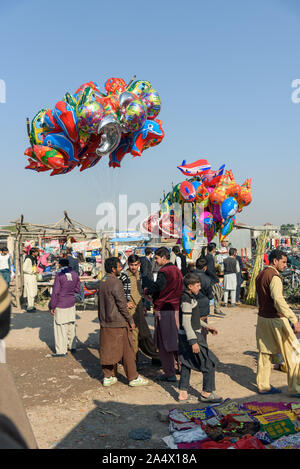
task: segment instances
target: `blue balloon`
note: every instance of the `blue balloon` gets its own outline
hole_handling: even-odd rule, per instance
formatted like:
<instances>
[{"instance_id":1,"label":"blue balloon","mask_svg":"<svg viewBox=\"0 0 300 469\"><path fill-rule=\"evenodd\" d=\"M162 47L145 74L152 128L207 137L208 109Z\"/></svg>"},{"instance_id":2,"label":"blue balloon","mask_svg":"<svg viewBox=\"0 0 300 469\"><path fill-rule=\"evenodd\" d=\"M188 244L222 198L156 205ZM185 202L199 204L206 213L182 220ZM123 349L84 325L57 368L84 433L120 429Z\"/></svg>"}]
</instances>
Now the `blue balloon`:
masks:
<instances>
[{"instance_id":1,"label":"blue balloon","mask_svg":"<svg viewBox=\"0 0 300 469\"><path fill-rule=\"evenodd\" d=\"M190 225L183 225L182 232L182 245L187 255L190 256L193 250L196 238L196 236L193 231Z\"/></svg>"},{"instance_id":2,"label":"blue balloon","mask_svg":"<svg viewBox=\"0 0 300 469\"><path fill-rule=\"evenodd\" d=\"M221 234L224 236L228 235L232 230L233 228L234 222L233 218L229 218L225 223L221 231Z\"/></svg>"},{"instance_id":3,"label":"blue balloon","mask_svg":"<svg viewBox=\"0 0 300 469\"><path fill-rule=\"evenodd\" d=\"M193 183L192 181L192 184L195 189L196 192L198 188L200 186L201 186L202 183L198 181L194 181Z\"/></svg>"},{"instance_id":4,"label":"blue balloon","mask_svg":"<svg viewBox=\"0 0 300 469\"><path fill-rule=\"evenodd\" d=\"M48 146L54 148L59 151L64 151L68 156L69 163L70 162L78 162L78 160L75 155L75 147L73 143L68 139L64 133L51 133L47 134L43 143L43 146Z\"/></svg>"},{"instance_id":5,"label":"blue balloon","mask_svg":"<svg viewBox=\"0 0 300 469\"><path fill-rule=\"evenodd\" d=\"M226 199L225 199L221 205L220 211L221 213L222 218L226 220L227 219L235 215L238 209L238 203L234 197L230 197Z\"/></svg>"}]
</instances>

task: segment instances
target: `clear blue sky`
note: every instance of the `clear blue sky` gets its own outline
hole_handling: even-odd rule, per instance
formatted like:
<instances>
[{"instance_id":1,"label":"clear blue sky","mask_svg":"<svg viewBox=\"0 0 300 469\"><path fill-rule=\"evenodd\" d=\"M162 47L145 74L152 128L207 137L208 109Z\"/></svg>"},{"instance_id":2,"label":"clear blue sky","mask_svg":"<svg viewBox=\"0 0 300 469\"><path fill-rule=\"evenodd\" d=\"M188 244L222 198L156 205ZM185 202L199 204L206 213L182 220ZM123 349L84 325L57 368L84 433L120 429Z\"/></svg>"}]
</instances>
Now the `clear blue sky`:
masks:
<instances>
[{"instance_id":1,"label":"clear blue sky","mask_svg":"<svg viewBox=\"0 0 300 469\"><path fill-rule=\"evenodd\" d=\"M53 0L48 3L35 0L1 2L0 55L0 78L6 82L6 104L0 104L1 204L0 225L14 220L23 212L27 221L46 223L57 221L66 209L73 218L95 227L97 222L96 207L101 202L118 200L118 194L128 194L129 202L158 202L163 190L183 179L176 167L185 158L189 163L205 156L216 169L225 162L227 169L233 170L236 179L240 184L249 176L253 182L253 203L238 217L238 221L254 224L300 222L299 204L300 170L300 105L292 102L292 81L300 77L299 29L300 23L300 6L297 0L253 0L247 3L236 0L191 0L113 1L91 0L87 1ZM162 98L162 109L159 117L163 122L166 138L157 147L145 151L140 158L124 157L121 169L112 169L104 159L96 166L81 173L76 169L67 175L52 177L47 173L37 173L24 169L26 161L24 150L28 145L25 121L27 116L31 118L42 108L51 107L67 92L74 92L80 84L92 80L103 86L108 76L122 77L128 82L134 74L140 79L149 80Z\"/></svg>"}]
</instances>

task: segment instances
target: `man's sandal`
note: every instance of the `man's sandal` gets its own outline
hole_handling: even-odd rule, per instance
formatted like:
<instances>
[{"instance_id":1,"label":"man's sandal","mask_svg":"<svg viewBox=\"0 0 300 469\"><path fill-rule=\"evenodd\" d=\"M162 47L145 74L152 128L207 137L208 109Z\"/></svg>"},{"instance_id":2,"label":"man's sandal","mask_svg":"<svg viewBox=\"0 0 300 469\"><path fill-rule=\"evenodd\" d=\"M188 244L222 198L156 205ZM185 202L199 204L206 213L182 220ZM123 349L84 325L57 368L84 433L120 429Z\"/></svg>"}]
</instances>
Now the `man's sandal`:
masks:
<instances>
[{"instance_id":1,"label":"man's sandal","mask_svg":"<svg viewBox=\"0 0 300 469\"><path fill-rule=\"evenodd\" d=\"M258 394L277 394L283 392L280 389L276 388L271 385L271 386L270 390L266 391L258 391Z\"/></svg>"},{"instance_id":2,"label":"man's sandal","mask_svg":"<svg viewBox=\"0 0 300 469\"><path fill-rule=\"evenodd\" d=\"M223 401L223 397L218 397L213 391L208 397L205 397L201 395L199 398L199 401L203 402L214 403L219 403Z\"/></svg>"}]
</instances>

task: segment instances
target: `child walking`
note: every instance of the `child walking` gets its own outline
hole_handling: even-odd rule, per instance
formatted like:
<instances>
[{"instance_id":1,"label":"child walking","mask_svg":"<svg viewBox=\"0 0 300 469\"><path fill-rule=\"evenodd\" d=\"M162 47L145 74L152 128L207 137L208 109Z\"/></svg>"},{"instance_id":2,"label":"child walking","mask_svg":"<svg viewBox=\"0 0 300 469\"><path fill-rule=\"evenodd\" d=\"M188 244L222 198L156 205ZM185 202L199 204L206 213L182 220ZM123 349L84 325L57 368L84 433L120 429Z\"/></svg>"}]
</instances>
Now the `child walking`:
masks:
<instances>
[{"instance_id":1,"label":"child walking","mask_svg":"<svg viewBox=\"0 0 300 469\"><path fill-rule=\"evenodd\" d=\"M201 312L197 300L197 296L201 287L199 276L189 272L184 278L184 290L181 297L179 316L180 325L179 334L179 359L181 363L181 373L179 385L179 400L183 401L187 400L189 396L187 391L189 387L191 370L202 372L203 376L203 382L202 389L199 400L203 402L214 403L222 402L223 399L215 393L215 367L218 362L217 358L209 349L205 338L200 329L204 328L209 332L215 335L218 331L213 328L209 327L207 323L201 320Z\"/></svg>"}]
</instances>

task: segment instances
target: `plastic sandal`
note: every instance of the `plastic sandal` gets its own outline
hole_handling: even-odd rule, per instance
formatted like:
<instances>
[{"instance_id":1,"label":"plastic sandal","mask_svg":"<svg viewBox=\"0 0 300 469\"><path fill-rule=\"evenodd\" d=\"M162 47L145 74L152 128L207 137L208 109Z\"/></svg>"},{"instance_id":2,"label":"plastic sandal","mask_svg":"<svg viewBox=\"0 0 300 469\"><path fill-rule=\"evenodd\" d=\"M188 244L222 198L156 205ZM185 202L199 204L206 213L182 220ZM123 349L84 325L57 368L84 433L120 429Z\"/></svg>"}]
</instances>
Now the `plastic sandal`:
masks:
<instances>
[{"instance_id":1,"label":"plastic sandal","mask_svg":"<svg viewBox=\"0 0 300 469\"><path fill-rule=\"evenodd\" d=\"M280 389L276 388L271 385L271 387L269 391L258 391L258 394L275 394L283 392Z\"/></svg>"},{"instance_id":2,"label":"plastic sandal","mask_svg":"<svg viewBox=\"0 0 300 469\"><path fill-rule=\"evenodd\" d=\"M215 403L219 403L223 401L223 398L219 397L218 397L212 392L207 398L201 395L199 398L199 401L204 402Z\"/></svg>"}]
</instances>

